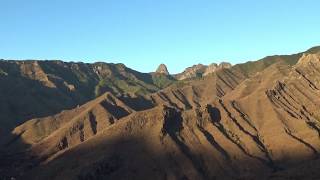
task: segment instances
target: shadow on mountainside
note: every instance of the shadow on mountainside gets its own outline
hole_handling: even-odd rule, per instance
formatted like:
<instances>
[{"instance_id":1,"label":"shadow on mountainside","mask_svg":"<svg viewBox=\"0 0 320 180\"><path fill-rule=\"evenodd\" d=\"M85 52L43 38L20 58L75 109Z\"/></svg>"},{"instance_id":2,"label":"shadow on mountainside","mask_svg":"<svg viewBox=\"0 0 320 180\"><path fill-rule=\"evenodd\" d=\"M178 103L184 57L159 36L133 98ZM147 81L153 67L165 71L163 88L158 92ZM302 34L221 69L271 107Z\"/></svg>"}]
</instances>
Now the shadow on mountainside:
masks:
<instances>
[{"instance_id":1,"label":"shadow on mountainside","mask_svg":"<svg viewBox=\"0 0 320 180\"><path fill-rule=\"evenodd\" d=\"M219 123L221 120L221 114L219 109L215 107L213 107L213 106L209 104L208 106L207 104L207 110L209 114L212 121L216 123Z\"/></svg>"},{"instance_id":2,"label":"shadow on mountainside","mask_svg":"<svg viewBox=\"0 0 320 180\"><path fill-rule=\"evenodd\" d=\"M147 134L137 128L137 135L130 132L121 132L121 128L116 130L122 135L114 137L105 136L101 141L90 141L96 143L90 143L80 147L69 149L63 154L47 164L37 167L26 174L22 179L61 179L61 178L78 180L121 179L200 179L246 180L249 179L254 180L281 179L285 180L294 179L310 179L310 177L320 177L320 172L316 170L320 167L320 160L317 158L311 160L296 151L296 158L292 159L295 163L277 170L276 171L267 165L262 163L257 159L248 155L248 159L234 158L232 154L228 154L229 149L224 149L223 145L217 143L211 131L207 131L207 127L198 127L208 141L222 156L225 161L209 161L205 158L213 155L211 150L206 148L201 151L197 151L197 146L204 147L200 144L191 143L192 135L189 128L186 124L184 117L178 109L165 107L162 121L156 118L149 121L160 122L162 126L161 130L157 129L148 129ZM221 119L221 114L219 109L210 105L207 110L213 123L219 124ZM304 172L305 177L296 175L296 171L290 172L294 167L301 167L300 170ZM150 131L160 133L160 136L151 137ZM158 141L162 146L156 148L152 141ZM136 122L141 123L146 123L138 118ZM258 162L259 166L252 164L252 161ZM274 163L282 164L281 160ZM147 139L155 137L159 139ZM135 124L130 121L130 125ZM172 141L173 145L169 145ZM145 138L140 138L144 135ZM244 170L242 166L246 167Z\"/></svg>"},{"instance_id":3,"label":"shadow on mountainside","mask_svg":"<svg viewBox=\"0 0 320 180\"><path fill-rule=\"evenodd\" d=\"M239 142L235 142L221 121L222 116L219 108L213 106L208 104L203 113L207 112L209 117L208 126L215 126L217 131L221 131L222 135L239 147L250 160L234 158L234 154L230 154L228 149L217 141L216 136L205 125L201 125L190 127L179 109L169 107L165 107L161 121L153 118L149 121L162 122L161 134L158 140L165 146L160 149L155 149L148 139L150 134L145 134L145 136L127 134L116 138L112 138L104 137L103 141L89 146L80 146L80 148L71 148L47 164L39 165L40 160L32 156L30 152L26 151L20 152L9 150L24 149L28 149L28 145L21 141L20 135L11 136L9 142L5 145L9 151L0 153L0 179L9 179L12 177L19 179L59 179L63 178L68 179L86 180L105 179L204 179L245 180L249 179L254 180L281 179L285 180L294 179L310 179L316 177L320 177L320 161L318 157L311 159L302 155L296 150L296 158L290 160L294 163L276 170L266 163L262 163L261 166L255 166L250 161L265 162L251 154L244 149ZM214 149L220 153L224 161L217 161L211 162L206 159L212 152L207 149L200 151L195 150L197 146L201 147L201 143L191 143L189 138L193 135L186 136L183 131L195 131L198 127L203 136ZM91 127L97 134L97 128L95 119L91 113L90 118ZM168 150L169 146L163 142L173 141L175 150ZM284 164L287 159L283 158L283 163L281 159L275 162L275 166ZM241 172L239 165L246 166L246 170ZM301 173L296 176L297 171L293 169L299 167ZM120 117L125 110L119 109ZM144 127L142 123L141 128L137 127L134 129L139 129Z\"/></svg>"},{"instance_id":4,"label":"shadow on mountainside","mask_svg":"<svg viewBox=\"0 0 320 180\"><path fill-rule=\"evenodd\" d=\"M295 176L294 172L289 172L295 166L275 172L270 171L267 167L249 166L247 172L240 172L232 174L227 173L222 170L213 169L210 164L205 163L205 160L201 159L202 154L198 152L193 152L187 144L182 140L176 132L168 132L168 134L176 144L178 148L182 153L185 158L181 158L181 155L168 152L156 152L149 144L142 140L134 137L128 137L115 140L109 141L107 146L97 145L94 147L95 151L90 148L82 148L76 152L70 151L66 152L66 156L62 156L55 160L28 173L22 179L32 180L41 179L61 179L61 178L78 180L123 179L156 179L163 180L168 178L190 180L195 178L199 179L232 180L259 180L280 179L285 180L300 179L298 180L310 179L310 177L320 177L320 173L317 168L320 168L319 158L309 162L315 166L308 166L307 170L303 165L300 171L305 171L305 177L301 176ZM235 163L245 165L249 162L239 160ZM217 176L209 176L209 171L217 173ZM184 168L186 164L190 164L188 169ZM307 161L298 165L310 163ZM262 172L272 172L266 173L259 174ZM37 177L32 175L37 173ZM314 174L308 174L309 171Z\"/></svg>"},{"instance_id":5,"label":"shadow on mountainside","mask_svg":"<svg viewBox=\"0 0 320 180\"><path fill-rule=\"evenodd\" d=\"M0 180L10 180L13 178L11 177L16 177L23 172L25 172L29 170L38 165L38 160L36 160L36 157L32 156L30 150L29 152L30 145L24 142L23 141L20 137L22 133L17 135L11 134L5 134L5 139L9 140L2 144L0 144Z\"/></svg>"},{"instance_id":6,"label":"shadow on mountainside","mask_svg":"<svg viewBox=\"0 0 320 180\"><path fill-rule=\"evenodd\" d=\"M82 96L76 92L67 91L62 91L56 88L52 88L45 86L38 81L32 80L25 78L13 78L0 78L0 84L6 84L6 86L0 86L0 99L3 101L0 105L0 111L1 127L11 131L13 127L14 127L30 119L44 117L55 114L64 110L73 108L80 104L82 104L89 100L89 99Z\"/></svg>"},{"instance_id":7,"label":"shadow on mountainside","mask_svg":"<svg viewBox=\"0 0 320 180\"><path fill-rule=\"evenodd\" d=\"M155 106L154 105L150 100L149 100L142 96L131 97L127 96L120 96L122 97L117 97L122 101L128 106L132 109L136 111L141 111L149 109Z\"/></svg>"}]
</instances>

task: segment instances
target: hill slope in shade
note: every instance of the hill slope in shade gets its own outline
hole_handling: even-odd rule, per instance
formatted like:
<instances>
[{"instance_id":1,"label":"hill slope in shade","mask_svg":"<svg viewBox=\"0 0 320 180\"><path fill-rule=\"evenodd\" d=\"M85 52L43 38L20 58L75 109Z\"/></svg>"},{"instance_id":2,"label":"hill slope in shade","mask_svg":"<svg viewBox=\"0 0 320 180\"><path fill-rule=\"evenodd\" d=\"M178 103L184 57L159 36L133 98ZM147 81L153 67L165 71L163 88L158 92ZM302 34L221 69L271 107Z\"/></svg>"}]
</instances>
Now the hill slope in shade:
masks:
<instances>
[{"instance_id":1,"label":"hill slope in shade","mask_svg":"<svg viewBox=\"0 0 320 180\"><path fill-rule=\"evenodd\" d=\"M95 98L106 92L110 92L119 96L140 96L157 91L162 88L171 84L175 80L166 76L141 73L130 69L121 64L96 63L92 64L56 61L6 61L2 60L0 63L0 100L1 98L0 107L0 133L11 129L17 125L22 123L31 118L43 117L55 114L63 110L73 108Z\"/></svg>"},{"instance_id":2,"label":"hill slope in shade","mask_svg":"<svg viewBox=\"0 0 320 180\"><path fill-rule=\"evenodd\" d=\"M274 56L218 70L208 76L179 81L164 89L139 96L127 95L116 96L114 92L108 92L81 106L51 116L34 118L15 128L11 137L5 140L0 166L0 175L25 179L179 179L294 179L315 179L319 178L320 124L320 56L315 47L305 53L286 56Z\"/></svg>"}]
</instances>

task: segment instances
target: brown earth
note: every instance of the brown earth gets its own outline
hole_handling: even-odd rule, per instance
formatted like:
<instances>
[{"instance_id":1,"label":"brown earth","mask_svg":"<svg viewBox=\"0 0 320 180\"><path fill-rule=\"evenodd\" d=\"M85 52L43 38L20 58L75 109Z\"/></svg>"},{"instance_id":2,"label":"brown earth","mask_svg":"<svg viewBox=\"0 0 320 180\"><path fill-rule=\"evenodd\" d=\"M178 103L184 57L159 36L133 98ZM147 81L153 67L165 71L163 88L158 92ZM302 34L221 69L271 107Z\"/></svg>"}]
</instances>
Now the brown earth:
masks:
<instances>
[{"instance_id":1,"label":"brown earth","mask_svg":"<svg viewBox=\"0 0 320 180\"><path fill-rule=\"evenodd\" d=\"M46 61L36 61L34 60L26 61L0 60L0 135L8 133L15 127L30 119L49 116L58 113L63 110L72 109L89 101L107 92L120 96L125 96L136 97L155 92L171 84L174 80L162 75L154 75L150 73L141 73L128 68L122 64L102 63L95 63L91 64L78 62Z\"/></svg>"},{"instance_id":2,"label":"brown earth","mask_svg":"<svg viewBox=\"0 0 320 180\"><path fill-rule=\"evenodd\" d=\"M208 76L179 82L157 92L140 96L118 96L108 92L81 106L48 117L32 119L15 128L10 138L6 140L0 165L0 173L4 178L15 177L19 179L119 179L265 179L279 180L300 179L320 179L319 162L320 140L320 48L312 48L306 52L287 56L273 56L256 61L221 69Z\"/></svg>"}]
</instances>

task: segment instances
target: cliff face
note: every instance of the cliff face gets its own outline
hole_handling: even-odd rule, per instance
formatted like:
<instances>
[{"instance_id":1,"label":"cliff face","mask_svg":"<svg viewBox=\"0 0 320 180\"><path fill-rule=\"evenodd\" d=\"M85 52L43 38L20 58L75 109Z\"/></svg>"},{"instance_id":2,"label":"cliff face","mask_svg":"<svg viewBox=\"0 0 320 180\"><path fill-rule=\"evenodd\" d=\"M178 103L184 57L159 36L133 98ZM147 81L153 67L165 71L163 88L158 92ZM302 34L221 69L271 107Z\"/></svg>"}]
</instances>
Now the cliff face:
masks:
<instances>
[{"instance_id":1,"label":"cliff face","mask_svg":"<svg viewBox=\"0 0 320 180\"><path fill-rule=\"evenodd\" d=\"M156 71L156 73L167 75L169 75L168 69L167 68L165 64L160 64Z\"/></svg>"},{"instance_id":2,"label":"cliff face","mask_svg":"<svg viewBox=\"0 0 320 180\"><path fill-rule=\"evenodd\" d=\"M182 80L194 78L199 77L203 77L213 73L217 70L222 69L227 69L231 67L232 65L229 63L224 62L219 64L213 63L207 66L207 65L198 64L191 67L186 68L182 73L175 75L175 76L178 80Z\"/></svg>"},{"instance_id":3,"label":"cliff face","mask_svg":"<svg viewBox=\"0 0 320 180\"><path fill-rule=\"evenodd\" d=\"M302 57L299 59L298 64L303 65L301 66L306 66L311 65L312 67L312 65L316 66L320 63L320 59L319 54L313 54L303 53Z\"/></svg>"}]
</instances>

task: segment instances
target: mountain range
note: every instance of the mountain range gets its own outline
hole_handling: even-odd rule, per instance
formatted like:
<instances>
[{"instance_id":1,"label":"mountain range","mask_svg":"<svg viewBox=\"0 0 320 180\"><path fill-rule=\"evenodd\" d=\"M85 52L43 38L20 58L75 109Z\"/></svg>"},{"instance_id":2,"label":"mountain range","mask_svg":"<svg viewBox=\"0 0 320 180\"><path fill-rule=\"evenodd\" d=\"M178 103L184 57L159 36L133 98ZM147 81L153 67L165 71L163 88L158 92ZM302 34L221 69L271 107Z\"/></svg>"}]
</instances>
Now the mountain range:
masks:
<instances>
[{"instance_id":1,"label":"mountain range","mask_svg":"<svg viewBox=\"0 0 320 180\"><path fill-rule=\"evenodd\" d=\"M0 60L0 179L72 179L76 180L109 179L215 179L237 180L258 179L282 180L297 179L319 179L320 157L320 47L314 47L306 51L297 54L269 56L259 60L233 65L227 63L204 65L200 64L187 68L180 74L170 74L166 66L162 63L155 72L143 73L131 69L122 64L116 64L100 62L94 63L28 60L24 61Z\"/></svg>"}]
</instances>

